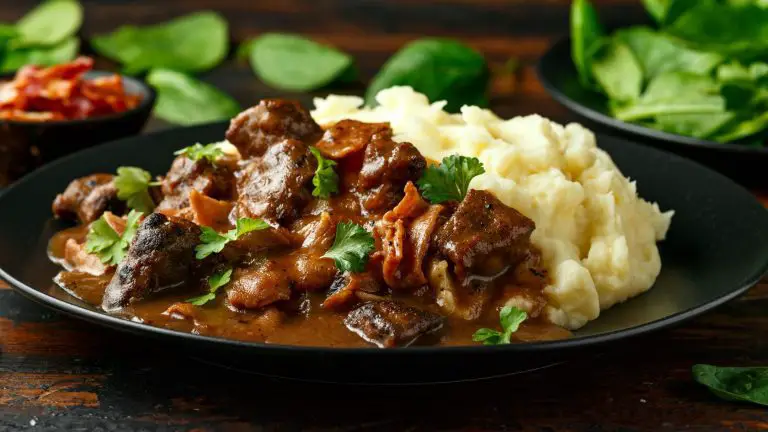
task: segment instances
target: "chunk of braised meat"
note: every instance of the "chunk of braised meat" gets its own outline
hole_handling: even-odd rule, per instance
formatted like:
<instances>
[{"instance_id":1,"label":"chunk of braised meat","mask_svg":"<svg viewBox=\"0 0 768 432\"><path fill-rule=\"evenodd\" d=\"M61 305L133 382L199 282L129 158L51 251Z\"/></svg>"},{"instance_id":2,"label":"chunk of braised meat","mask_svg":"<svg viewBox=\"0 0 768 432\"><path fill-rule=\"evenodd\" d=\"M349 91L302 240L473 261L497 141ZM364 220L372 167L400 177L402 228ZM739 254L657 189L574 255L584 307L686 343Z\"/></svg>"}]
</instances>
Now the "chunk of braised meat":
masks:
<instances>
[{"instance_id":1,"label":"chunk of braised meat","mask_svg":"<svg viewBox=\"0 0 768 432\"><path fill-rule=\"evenodd\" d=\"M195 255L195 247L199 242L200 228L192 222L184 219L169 217L159 213L153 213L146 217L139 227L124 259L118 266L115 273L106 290L102 304L103 309L107 311L116 311L135 301L140 300L154 293L187 285L194 287L204 273L203 266L211 260L196 260Z\"/></svg>"},{"instance_id":2,"label":"chunk of braised meat","mask_svg":"<svg viewBox=\"0 0 768 432\"><path fill-rule=\"evenodd\" d=\"M288 300L291 296L291 282L288 276L289 269L285 267L283 262L272 260L268 260L248 268L237 269L233 272L232 279L227 295L228 302L237 309L258 309L279 301Z\"/></svg>"},{"instance_id":3,"label":"chunk of braised meat","mask_svg":"<svg viewBox=\"0 0 768 432\"><path fill-rule=\"evenodd\" d=\"M408 181L416 181L421 177L426 166L426 160L411 143L397 143L391 139L391 133L376 134L366 148L358 181L358 189L364 193L363 205L366 210L374 212L390 209L403 198L403 189Z\"/></svg>"},{"instance_id":4,"label":"chunk of braised meat","mask_svg":"<svg viewBox=\"0 0 768 432\"><path fill-rule=\"evenodd\" d=\"M359 301L373 300L381 288L381 282L368 272L363 273L346 273L338 275L332 283L329 290L329 294L322 304L323 308L339 310L348 308Z\"/></svg>"},{"instance_id":5,"label":"chunk of braised meat","mask_svg":"<svg viewBox=\"0 0 768 432\"><path fill-rule=\"evenodd\" d=\"M386 213L375 225L374 234L377 245L377 253L382 261L382 275L387 285L395 289L415 289L428 283L423 270L424 260L430 245L431 237L437 228L440 217L444 209L443 205L431 205L422 199L417 189L412 182L408 182L405 188L405 196L394 208Z\"/></svg>"},{"instance_id":6,"label":"chunk of braised meat","mask_svg":"<svg viewBox=\"0 0 768 432\"><path fill-rule=\"evenodd\" d=\"M514 209L507 206L488 191L470 190L455 212L437 232L433 240L433 246L453 264L455 272L462 279L470 275L478 275L486 278L499 275L513 268L527 256L530 248L530 236L535 228L534 222Z\"/></svg>"},{"instance_id":7,"label":"chunk of braised meat","mask_svg":"<svg viewBox=\"0 0 768 432\"><path fill-rule=\"evenodd\" d=\"M243 159L262 156L270 146L286 139L291 139L313 143L322 135L322 130L311 117L308 111L295 101L272 99L267 99L254 106L242 112L232 120L226 134L227 140L237 147Z\"/></svg>"},{"instance_id":8,"label":"chunk of braised meat","mask_svg":"<svg viewBox=\"0 0 768 432\"><path fill-rule=\"evenodd\" d=\"M216 165L205 159L194 161L181 154L174 160L169 171L162 181L161 190L164 198L157 206L158 211L182 209L190 206L190 191L194 190L206 196L220 200L232 200L234 191L234 177L232 171L225 165Z\"/></svg>"},{"instance_id":9,"label":"chunk of braised meat","mask_svg":"<svg viewBox=\"0 0 768 432\"><path fill-rule=\"evenodd\" d=\"M309 189L317 164L316 159L312 156L306 143L295 140L286 140L270 147L263 157L253 159L241 172L237 184L238 194L237 211L239 217L261 218L277 224L290 222L299 216L300 210L313 198Z\"/></svg>"},{"instance_id":10,"label":"chunk of braised meat","mask_svg":"<svg viewBox=\"0 0 768 432\"><path fill-rule=\"evenodd\" d=\"M315 145L323 154L333 159L340 159L351 154L359 152L365 149L370 142L376 137L384 139L391 139L392 135L392 131L388 123L366 123L353 120L341 120L326 130L322 137Z\"/></svg>"},{"instance_id":11,"label":"chunk of braised meat","mask_svg":"<svg viewBox=\"0 0 768 432\"><path fill-rule=\"evenodd\" d=\"M73 180L62 194L57 195L53 203L52 209L55 216L64 219L78 219L83 223L90 223L99 218L105 211L110 210L117 213L122 213L125 209L124 203L117 198L117 190L113 182L113 174L94 174Z\"/></svg>"},{"instance_id":12,"label":"chunk of braised meat","mask_svg":"<svg viewBox=\"0 0 768 432\"><path fill-rule=\"evenodd\" d=\"M395 301L374 301L365 303L349 313L344 321L347 328L369 342L383 348L399 346L408 346L421 336L438 330L443 326L444 318L439 315L411 307Z\"/></svg>"}]
</instances>

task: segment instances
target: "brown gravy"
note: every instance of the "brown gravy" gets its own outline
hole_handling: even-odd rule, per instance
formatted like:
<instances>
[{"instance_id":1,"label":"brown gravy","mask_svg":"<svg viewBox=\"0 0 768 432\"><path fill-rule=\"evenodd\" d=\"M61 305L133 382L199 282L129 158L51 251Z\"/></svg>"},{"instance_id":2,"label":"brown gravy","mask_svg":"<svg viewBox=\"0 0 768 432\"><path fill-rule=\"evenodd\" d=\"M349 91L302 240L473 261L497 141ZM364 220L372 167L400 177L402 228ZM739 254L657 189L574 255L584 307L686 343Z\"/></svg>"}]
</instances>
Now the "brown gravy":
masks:
<instances>
[{"instance_id":1,"label":"brown gravy","mask_svg":"<svg viewBox=\"0 0 768 432\"><path fill-rule=\"evenodd\" d=\"M202 307L194 307L194 319L165 313L171 305L182 302L190 297L190 293L166 293L134 304L125 309L122 314L125 318L172 330L237 340L292 345L340 347L364 347L370 345L346 328L343 321L345 315L320 307L325 297L324 293L308 293L298 301L296 314L287 314L274 308L269 308L256 312L231 310L226 304L226 296L222 295ZM455 317L448 317L444 327L437 335L420 339L415 344L442 345L478 345L472 341L472 334L479 328L485 327L499 329L498 317L488 316L471 322ZM105 288L112 276L112 271L103 275L81 279L72 292L66 292L55 284L51 291L53 295L65 299L71 295L95 307L100 307ZM514 341L523 342L564 339L572 336L569 331L540 319L525 321L513 336ZM82 225L61 231L52 237L49 244L49 256L56 262L63 262L65 242L69 239L82 240L87 232L87 226ZM400 296L398 300L428 310L439 312L434 303L414 296Z\"/></svg>"}]
</instances>

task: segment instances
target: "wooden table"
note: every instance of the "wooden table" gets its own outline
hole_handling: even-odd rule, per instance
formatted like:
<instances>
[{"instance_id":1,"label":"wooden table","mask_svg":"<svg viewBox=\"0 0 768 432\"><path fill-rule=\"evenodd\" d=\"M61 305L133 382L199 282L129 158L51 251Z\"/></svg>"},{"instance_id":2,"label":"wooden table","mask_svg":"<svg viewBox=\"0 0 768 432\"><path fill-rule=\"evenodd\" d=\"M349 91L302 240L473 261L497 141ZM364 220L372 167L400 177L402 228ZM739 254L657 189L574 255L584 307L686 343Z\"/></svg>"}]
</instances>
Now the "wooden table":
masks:
<instances>
[{"instance_id":1,"label":"wooden table","mask_svg":"<svg viewBox=\"0 0 768 432\"><path fill-rule=\"evenodd\" d=\"M377 389L288 383L234 373L199 364L160 345L64 317L25 300L0 282L0 430L154 431L369 430L433 430L609 431L768 430L768 415L764 409L719 401L690 379L691 364L768 365L768 283L761 284L744 297L680 327L609 349L601 356L522 376L459 385ZM572 119L565 110L548 97L536 80L532 64L553 40L567 31L568 0L398 0L327 0L303 1L177 0L124 2L83 0L86 10L85 35L111 30L121 23L145 23L167 19L193 9L214 8L228 16L234 41L266 31L296 31L335 45L355 55L367 80L402 43L422 35L459 37L484 53L495 65L516 56L524 66L516 78L500 78L494 83L493 108L502 116L537 112L564 122ZM231 60L204 76L248 106L261 97L285 95L260 84L247 67ZM646 19L634 0L597 1L608 24L622 25ZM6 2L0 9L0 21L14 20L34 1ZM310 95L295 95L308 103ZM153 121L150 130L164 126Z\"/></svg>"}]
</instances>

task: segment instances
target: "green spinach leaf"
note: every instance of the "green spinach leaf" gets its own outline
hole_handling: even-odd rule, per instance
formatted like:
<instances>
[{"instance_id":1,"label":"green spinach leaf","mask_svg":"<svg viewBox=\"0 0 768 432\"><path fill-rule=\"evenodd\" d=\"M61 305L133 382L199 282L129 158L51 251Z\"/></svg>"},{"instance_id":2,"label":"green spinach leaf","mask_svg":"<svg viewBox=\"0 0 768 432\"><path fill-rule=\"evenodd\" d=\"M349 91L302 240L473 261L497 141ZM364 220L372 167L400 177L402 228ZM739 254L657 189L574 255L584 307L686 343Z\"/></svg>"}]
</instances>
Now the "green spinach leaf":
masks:
<instances>
[{"instance_id":1,"label":"green spinach leaf","mask_svg":"<svg viewBox=\"0 0 768 432\"><path fill-rule=\"evenodd\" d=\"M13 41L14 48L37 46L43 46L47 47L59 44L77 33L83 21L83 8L77 0L47 0L21 18L15 26L19 37Z\"/></svg>"},{"instance_id":2,"label":"green spinach leaf","mask_svg":"<svg viewBox=\"0 0 768 432\"><path fill-rule=\"evenodd\" d=\"M720 55L715 53L699 51L690 48L680 41L665 34L646 27L633 27L617 31L615 36L627 44L634 54L643 70L646 82L662 73L675 71L686 72L703 75L709 74L715 67L723 62L724 58Z\"/></svg>"},{"instance_id":3,"label":"green spinach leaf","mask_svg":"<svg viewBox=\"0 0 768 432\"><path fill-rule=\"evenodd\" d=\"M604 30L600 23L596 10L588 0L574 0L571 5L570 17L571 35L571 54L573 62L579 74L579 78L583 85L590 86L591 80L590 57L597 47L600 40L604 35Z\"/></svg>"},{"instance_id":4,"label":"green spinach leaf","mask_svg":"<svg viewBox=\"0 0 768 432\"><path fill-rule=\"evenodd\" d=\"M750 402L761 405L768 406L768 367L720 367L711 365L697 364L692 369L694 380L708 387L714 394L723 399L730 401Z\"/></svg>"},{"instance_id":5,"label":"green spinach leaf","mask_svg":"<svg viewBox=\"0 0 768 432\"><path fill-rule=\"evenodd\" d=\"M421 39L408 44L391 57L373 79L366 93L366 102L372 106L376 104L375 97L379 91L393 86L410 86L415 90L424 94L433 102L443 100L447 101L446 110L456 112L464 105L472 105L487 106L486 94L490 75L486 61L480 53L457 41L448 39Z\"/></svg>"},{"instance_id":6,"label":"green spinach leaf","mask_svg":"<svg viewBox=\"0 0 768 432\"><path fill-rule=\"evenodd\" d=\"M219 14L209 11L203 11L177 18L166 23L143 27L124 26L109 34L97 36L91 40L91 44L98 53L117 61L123 64L127 73L135 74L155 68L164 68L186 72L193 72L207 70L217 65L226 57L228 50L228 27L226 21Z\"/></svg>"},{"instance_id":7,"label":"green spinach leaf","mask_svg":"<svg viewBox=\"0 0 768 432\"><path fill-rule=\"evenodd\" d=\"M618 102L630 102L635 100L640 96L644 79L642 69L635 55L627 44L618 39L614 38L601 45L596 51L592 59L591 67L594 78L603 90L610 98Z\"/></svg>"},{"instance_id":8,"label":"green spinach leaf","mask_svg":"<svg viewBox=\"0 0 768 432\"><path fill-rule=\"evenodd\" d=\"M734 5L713 0L697 0L694 5L684 11L672 21L668 21L665 27L665 31L690 43L704 50L708 50L742 59L753 59L764 57L768 52L768 9L754 3Z\"/></svg>"},{"instance_id":9,"label":"green spinach leaf","mask_svg":"<svg viewBox=\"0 0 768 432\"><path fill-rule=\"evenodd\" d=\"M236 115L241 109L238 103L228 95L208 84L182 73L164 69L155 69L150 72L146 78L147 82L155 88L158 95L154 113L158 117L171 123L187 125L229 119Z\"/></svg>"},{"instance_id":10,"label":"green spinach leaf","mask_svg":"<svg viewBox=\"0 0 768 432\"><path fill-rule=\"evenodd\" d=\"M50 66L71 61L76 57L79 49L79 41L76 37L71 37L58 44L50 47L32 47L26 48L8 49L0 61L0 73L7 73L15 71L24 66L29 64L33 64L43 66Z\"/></svg>"},{"instance_id":11,"label":"green spinach leaf","mask_svg":"<svg viewBox=\"0 0 768 432\"><path fill-rule=\"evenodd\" d=\"M247 51L251 66L258 77L270 86L280 89L292 91L308 91L317 89L330 84L346 74L351 73L354 77L345 76L346 80L355 79L357 74L352 57L334 48L320 44L297 35L273 33L268 33L246 43L243 49Z\"/></svg>"}]
</instances>

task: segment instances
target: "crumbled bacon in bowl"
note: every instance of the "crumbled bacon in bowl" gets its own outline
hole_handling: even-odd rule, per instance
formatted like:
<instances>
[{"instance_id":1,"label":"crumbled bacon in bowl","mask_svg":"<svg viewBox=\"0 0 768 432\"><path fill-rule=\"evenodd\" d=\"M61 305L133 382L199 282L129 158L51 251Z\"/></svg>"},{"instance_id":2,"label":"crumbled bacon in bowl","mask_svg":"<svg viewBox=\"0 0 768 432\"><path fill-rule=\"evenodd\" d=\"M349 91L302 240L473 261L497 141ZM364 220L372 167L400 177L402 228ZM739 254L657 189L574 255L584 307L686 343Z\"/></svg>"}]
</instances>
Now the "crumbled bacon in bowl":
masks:
<instances>
[{"instance_id":1,"label":"crumbled bacon in bowl","mask_svg":"<svg viewBox=\"0 0 768 432\"><path fill-rule=\"evenodd\" d=\"M122 79L118 74L87 79L84 75L93 69L93 59L86 57L80 57L71 62L46 68L30 65L19 70L12 81L0 84L0 119L7 120L36 122L81 119L103 116L127 111L137 106L141 100L141 95L126 93Z\"/></svg>"}]
</instances>

